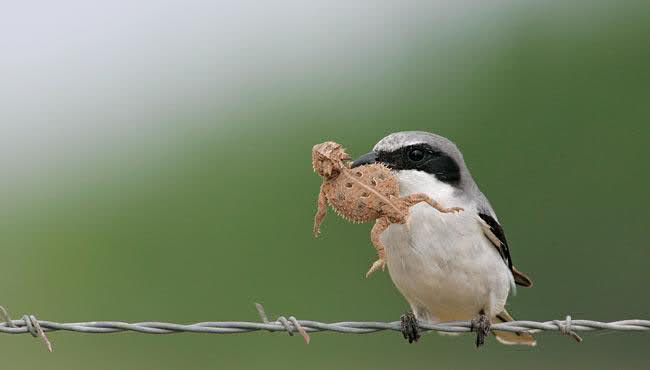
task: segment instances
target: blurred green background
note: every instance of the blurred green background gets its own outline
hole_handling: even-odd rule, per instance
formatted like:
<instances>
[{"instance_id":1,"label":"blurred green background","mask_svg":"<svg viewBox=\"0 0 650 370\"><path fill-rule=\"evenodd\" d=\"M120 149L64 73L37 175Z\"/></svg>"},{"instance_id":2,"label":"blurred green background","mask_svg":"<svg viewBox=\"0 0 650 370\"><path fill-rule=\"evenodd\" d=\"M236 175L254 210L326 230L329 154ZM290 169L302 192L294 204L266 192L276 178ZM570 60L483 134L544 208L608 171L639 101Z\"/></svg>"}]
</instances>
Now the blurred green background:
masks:
<instances>
[{"instance_id":1,"label":"blurred green background","mask_svg":"<svg viewBox=\"0 0 650 370\"><path fill-rule=\"evenodd\" d=\"M394 321L409 307L384 272L365 280L364 273L376 256L368 238L370 225L351 225L330 213L319 239L312 238L311 229L320 179L310 169L310 148L328 138L343 143L354 157L367 152L381 137L398 130L427 130L449 137L459 145L477 181L492 202L507 233L516 265L532 277L536 286L509 299L509 310L519 319L548 320L572 317L607 321L630 318L649 319L648 266L650 68L650 5L647 1L399 2L199 2L94 3L66 1L38 4L13 2L0 15L2 58L0 62L0 237L2 248L0 302L17 318L26 312L58 322L102 320L187 322L239 320L259 321L253 302L262 302L270 316L285 315L324 321L365 320ZM428 334L416 345L407 345L397 332L359 336L324 333L314 334L310 346L285 334L200 335L188 334L157 336L129 333L100 335L59 332L48 335L56 348L52 355L31 335L0 335L3 369L243 369L418 368L453 369L640 369L650 367L647 333L586 333L582 345L558 334L541 334L535 349L499 345L494 339L477 352L471 336L451 337Z\"/></svg>"}]
</instances>

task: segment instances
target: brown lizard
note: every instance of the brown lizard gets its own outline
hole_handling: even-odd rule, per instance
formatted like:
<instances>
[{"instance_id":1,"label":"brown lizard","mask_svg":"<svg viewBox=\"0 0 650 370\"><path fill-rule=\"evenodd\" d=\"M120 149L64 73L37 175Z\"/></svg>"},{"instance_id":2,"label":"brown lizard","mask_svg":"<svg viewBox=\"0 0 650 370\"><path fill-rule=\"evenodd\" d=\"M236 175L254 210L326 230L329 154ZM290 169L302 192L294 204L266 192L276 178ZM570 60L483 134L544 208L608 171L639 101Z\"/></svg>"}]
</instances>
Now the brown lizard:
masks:
<instances>
[{"instance_id":1,"label":"brown lizard","mask_svg":"<svg viewBox=\"0 0 650 370\"><path fill-rule=\"evenodd\" d=\"M338 143L328 141L314 146L312 152L312 162L313 168L323 179L318 200L318 210L315 216L313 230L314 236L318 236L320 232L320 226L327 213L328 202L339 215L352 222L361 222L377 220L371 231L371 240L377 252L379 258L373 264L366 274L366 278L380 268L385 268L385 250L379 236L384 231L392 224L408 224L409 207L422 202L427 203L442 213L458 212L464 209L457 207L445 208L424 193L417 193L400 197L397 180L388 167L378 163L361 166L351 169L349 163L350 157Z\"/></svg>"}]
</instances>

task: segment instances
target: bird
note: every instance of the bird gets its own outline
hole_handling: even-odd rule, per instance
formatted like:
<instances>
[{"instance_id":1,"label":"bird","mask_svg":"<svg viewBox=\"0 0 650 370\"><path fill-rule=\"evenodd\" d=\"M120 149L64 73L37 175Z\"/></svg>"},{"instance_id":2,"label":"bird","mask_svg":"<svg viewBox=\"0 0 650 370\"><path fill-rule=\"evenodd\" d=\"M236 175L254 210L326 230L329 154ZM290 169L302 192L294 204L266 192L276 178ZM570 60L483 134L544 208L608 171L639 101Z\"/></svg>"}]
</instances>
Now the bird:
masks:
<instances>
[{"instance_id":1,"label":"bird","mask_svg":"<svg viewBox=\"0 0 650 370\"><path fill-rule=\"evenodd\" d=\"M452 141L440 135L419 131L394 132L380 140L371 151L352 162L351 168L374 163L382 163L394 173L400 187L400 197L415 193L424 193L437 200L446 207L461 207L464 211L456 213L441 213L423 204L414 206L407 225L392 224L380 236L385 248L386 265L393 283L410 305L411 310L401 316L401 332L410 344L420 339L419 321L434 323L469 320L476 335L476 347L482 346L491 331L500 343L536 346L536 341L532 334L490 330L491 324L513 321L505 306L510 293L516 294L516 286L532 287L532 280L513 265L512 254L504 231L491 205L474 180L459 149Z\"/></svg>"}]
</instances>

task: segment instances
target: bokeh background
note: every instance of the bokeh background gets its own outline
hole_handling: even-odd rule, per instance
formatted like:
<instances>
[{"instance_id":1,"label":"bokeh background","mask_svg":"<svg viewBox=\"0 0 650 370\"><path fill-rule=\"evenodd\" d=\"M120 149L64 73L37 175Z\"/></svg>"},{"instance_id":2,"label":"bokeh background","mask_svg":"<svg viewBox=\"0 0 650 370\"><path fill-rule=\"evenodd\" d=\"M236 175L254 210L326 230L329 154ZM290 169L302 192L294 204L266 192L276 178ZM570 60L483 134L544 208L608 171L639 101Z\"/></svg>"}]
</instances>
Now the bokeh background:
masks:
<instances>
[{"instance_id":1,"label":"bokeh background","mask_svg":"<svg viewBox=\"0 0 650 370\"><path fill-rule=\"evenodd\" d=\"M263 302L270 316L285 315L325 321L362 320L395 321L408 307L384 272L365 280L364 273L376 255L368 239L369 225L351 225L331 214L324 223L322 238L313 239L311 229L320 179L310 169L310 148L329 138L345 144L353 157L365 153L383 136L399 130L425 130L448 136L460 146L477 181L492 202L507 233L517 265L534 279L535 287L509 299L509 309L517 318L535 320L562 319L565 315L606 321L628 318L649 318L649 229L650 3L646 1L323 1L261 1L13 2L4 5L0 18L0 301L16 318L25 313L60 322L99 320L190 322L230 320L259 321L253 302ZM416 345L407 345L397 332L357 336L326 333L314 334L310 346L285 334L208 335L76 334L62 332L49 334L56 350L51 354L31 335L0 335L1 367L9 369L329 369L333 368L488 369L640 369L650 367L647 333L588 333L581 345L556 334L541 334L536 349L501 346L493 340L477 352L471 336L445 337L429 333Z\"/></svg>"}]
</instances>

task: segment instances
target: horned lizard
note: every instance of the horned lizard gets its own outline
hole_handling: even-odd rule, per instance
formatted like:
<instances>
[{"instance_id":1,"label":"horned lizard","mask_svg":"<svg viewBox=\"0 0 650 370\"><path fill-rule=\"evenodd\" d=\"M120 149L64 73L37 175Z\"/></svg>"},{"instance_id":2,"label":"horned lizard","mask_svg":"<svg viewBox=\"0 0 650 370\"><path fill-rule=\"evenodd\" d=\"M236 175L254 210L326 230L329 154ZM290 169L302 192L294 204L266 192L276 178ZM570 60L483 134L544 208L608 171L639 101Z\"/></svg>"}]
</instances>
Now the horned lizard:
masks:
<instances>
[{"instance_id":1,"label":"horned lizard","mask_svg":"<svg viewBox=\"0 0 650 370\"><path fill-rule=\"evenodd\" d=\"M348 220L356 223L377 220L371 231L371 240L378 254L378 260L373 263L366 275L367 277L380 268L385 268L385 249L379 237L391 224L405 224L408 228L409 207L421 202L427 203L442 213L460 212L464 209L456 207L446 209L423 192L400 197L397 180L388 167L378 163L360 166L351 170L349 162L351 158L338 143L328 141L314 146L312 152L312 162L313 168L323 179L318 200L318 210L315 216L313 230L315 238L320 234L320 226L327 213L327 202L331 205L338 214Z\"/></svg>"}]
</instances>

